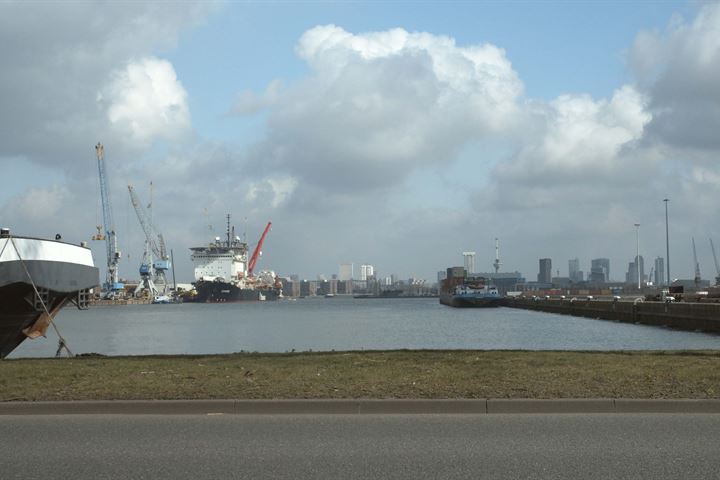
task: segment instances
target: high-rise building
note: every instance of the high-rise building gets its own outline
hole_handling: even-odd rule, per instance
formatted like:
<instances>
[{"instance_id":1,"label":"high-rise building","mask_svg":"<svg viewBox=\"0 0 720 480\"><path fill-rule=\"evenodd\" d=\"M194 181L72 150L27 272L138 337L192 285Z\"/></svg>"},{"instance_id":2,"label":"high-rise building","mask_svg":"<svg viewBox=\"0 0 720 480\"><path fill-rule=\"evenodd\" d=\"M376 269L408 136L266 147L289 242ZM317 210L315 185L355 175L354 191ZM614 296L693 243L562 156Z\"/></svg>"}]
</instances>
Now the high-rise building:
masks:
<instances>
[{"instance_id":1,"label":"high-rise building","mask_svg":"<svg viewBox=\"0 0 720 480\"><path fill-rule=\"evenodd\" d=\"M363 264L360 268L360 281L364 281L368 280L369 277L373 277L374 275L374 267L371 265Z\"/></svg>"},{"instance_id":2,"label":"high-rise building","mask_svg":"<svg viewBox=\"0 0 720 480\"><path fill-rule=\"evenodd\" d=\"M463 252L464 262L464 268L468 275L472 275L475 271L475 258L476 252Z\"/></svg>"},{"instance_id":3,"label":"high-rise building","mask_svg":"<svg viewBox=\"0 0 720 480\"><path fill-rule=\"evenodd\" d=\"M579 268L579 258L569 259L569 277L572 282L578 282L582 281L582 274Z\"/></svg>"},{"instance_id":4,"label":"high-rise building","mask_svg":"<svg viewBox=\"0 0 720 480\"><path fill-rule=\"evenodd\" d=\"M591 259L591 268L588 280L593 283L605 283L610 281L609 269L610 265L610 260L606 258L600 258L596 259Z\"/></svg>"},{"instance_id":5,"label":"high-rise building","mask_svg":"<svg viewBox=\"0 0 720 480\"><path fill-rule=\"evenodd\" d=\"M353 278L353 263L348 263L344 264L339 264L339 272L338 279L342 281L351 281Z\"/></svg>"},{"instance_id":6,"label":"high-rise building","mask_svg":"<svg viewBox=\"0 0 720 480\"><path fill-rule=\"evenodd\" d=\"M637 286L639 280L644 282L644 260L642 256L636 256L634 262L629 262L628 267L628 271L626 274L626 282Z\"/></svg>"},{"instance_id":7,"label":"high-rise building","mask_svg":"<svg viewBox=\"0 0 720 480\"><path fill-rule=\"evenodd\" d=\"M539 261L539 267L538 282L547 284L551 283L552 279L552 263L550 258L540 258Z\"/></svg>"},{"instance_id":8,"label":"high-rise building","mask_svg":"<svg viewBox=\"0 0 720 480\"><path fill-rule=\"evenodd\" d=\"M665 282L664 276L665 272L664 262L664 258L660 257L656 257L654 264L654 282L656 286L663 285Z\"/></svg>"}]
</instances>

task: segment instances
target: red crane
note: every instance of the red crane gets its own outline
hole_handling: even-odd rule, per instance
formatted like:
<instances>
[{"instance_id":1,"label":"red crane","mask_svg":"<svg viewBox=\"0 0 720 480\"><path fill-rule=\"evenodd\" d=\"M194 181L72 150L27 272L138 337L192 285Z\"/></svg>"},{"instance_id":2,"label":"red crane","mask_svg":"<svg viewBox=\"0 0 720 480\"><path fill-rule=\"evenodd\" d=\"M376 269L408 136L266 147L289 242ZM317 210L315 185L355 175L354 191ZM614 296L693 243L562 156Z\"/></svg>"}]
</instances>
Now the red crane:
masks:
<instances>
[{"instance_id":1,"label":"red crane","mask_svg":"<svg viewBox=\"0 0 720 480\"><path fill-rule=\"evenodd\" d=\"M248 266L248 276L252 277L254 269L256 265L258 259L261 254L261 249L264 241L271 227L272 223L269 221L263 232L258 243L250 260Z\"/></svg>"}]
</instances>

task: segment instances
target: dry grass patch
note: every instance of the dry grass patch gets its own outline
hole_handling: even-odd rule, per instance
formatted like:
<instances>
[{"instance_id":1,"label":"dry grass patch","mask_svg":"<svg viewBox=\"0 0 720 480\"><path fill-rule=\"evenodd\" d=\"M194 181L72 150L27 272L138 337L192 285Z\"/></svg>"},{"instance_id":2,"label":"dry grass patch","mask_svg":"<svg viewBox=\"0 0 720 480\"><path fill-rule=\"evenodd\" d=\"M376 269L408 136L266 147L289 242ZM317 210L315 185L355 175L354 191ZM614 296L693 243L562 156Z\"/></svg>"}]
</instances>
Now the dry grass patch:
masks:
<instances>
[{"instance_id":1,"label":"dry grass patch","mask_svg":"<svg viewBox=\"0 0 720 480\"><path fill-rule=\"evenodd\" d=\"M67 359L21 359L0 361L0 401L37 400L138 399L202 399L225 398L253 399L304 398L720 398L720 351L689 352L441 351L367 351L361 352L209 355L205 356L85 357Z\"/></svg>"}]
</instances>

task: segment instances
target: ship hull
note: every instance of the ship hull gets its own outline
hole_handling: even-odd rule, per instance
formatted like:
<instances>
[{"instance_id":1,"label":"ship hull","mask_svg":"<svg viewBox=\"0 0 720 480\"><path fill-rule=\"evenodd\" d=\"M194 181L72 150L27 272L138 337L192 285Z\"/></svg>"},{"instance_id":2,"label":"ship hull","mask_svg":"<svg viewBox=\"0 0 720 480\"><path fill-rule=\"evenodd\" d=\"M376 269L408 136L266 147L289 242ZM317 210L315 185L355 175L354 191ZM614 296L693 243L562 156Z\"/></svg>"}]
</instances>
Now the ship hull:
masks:
<instances>
[{"instance_id":1,"label":"ship hull","mask_svg":"<svg viewBox=\"0 0 720 480\"><path fill-rule=\"evenodd\" d=\"M3 308L0 318L0 359L7 356L25 340L28 336L25 332L31 329L44 313L42 306L37 310L31 302L35 295L32 285L24 283L17 283L0 287L0 304ZM57 312L72 299L77 296L77 292L59 292L49 291L44 299L48 311Z\"/></svg>"},{"instance_id":2,"label":"ship hull","mask_svg":"<svg viewBox=\"0 0 720 480\"><path fill-rule=\"evenodd\" d=\"M455 295L444 293L440 295L439 300L441 304L457 308L495 308L501 306L501 298L494 296Z\"/></svg>"},{"instance_id":3,"label":"ship hull","mask_svg":"<svg viewBox=\"0 0 720 480\"><path fill-rule=\"evenodd\" d=\"M213 282L200 282L196 283L195 288L197 294L189 298L185 298L185 301L201 303L247 302L258 301L273 301L278 299L280 295L280 291L273 289L255 289L241 288L231 283L211 281Z\"/></svg>"},{"instance_id":4,"label":"ship hull","mask_svg":"<svg viewBox=\"0 0 720 480\"><path fill-rule=\"evenodd\" d=\"M0 359L5 358L27 338L34 338L44 334L50 322L46 310L52 318L68 302L73 301L80 307L86 306L90 290L99 284L99 272L92 262L92 256L89 249L57 241L22 237L11 237L3 235L0 239Z\"/></svg>"}]
</instances>

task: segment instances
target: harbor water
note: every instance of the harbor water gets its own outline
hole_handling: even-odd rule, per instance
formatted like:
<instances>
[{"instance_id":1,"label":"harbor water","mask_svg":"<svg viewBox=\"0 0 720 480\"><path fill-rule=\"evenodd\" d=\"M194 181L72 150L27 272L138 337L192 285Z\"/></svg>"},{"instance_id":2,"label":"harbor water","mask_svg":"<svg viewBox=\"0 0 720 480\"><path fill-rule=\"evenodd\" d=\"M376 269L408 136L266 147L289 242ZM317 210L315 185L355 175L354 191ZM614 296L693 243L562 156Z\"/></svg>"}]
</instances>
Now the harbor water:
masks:
<instances>
[{"instance_id":1,"label":"harbor water","mask_svg":"<svg viewBox=\"0 0 720 480\"><path fill-rule=\"evenodd\" d=\"M720 348L720 336L715 335L506 308L476 309L458 309L440 305L437 298L354 299L349 297L319 298L268 302L205 304L138 305L93 307L85 311L65 307L55 320L73 353L96 353L106 355L211 354L241 352L337 351L345 350L426 349L621 350L675 350ZM49 328L47 338L26 341L7 358L55 356L58 336Z\"/></svg>"}]
</instances>

